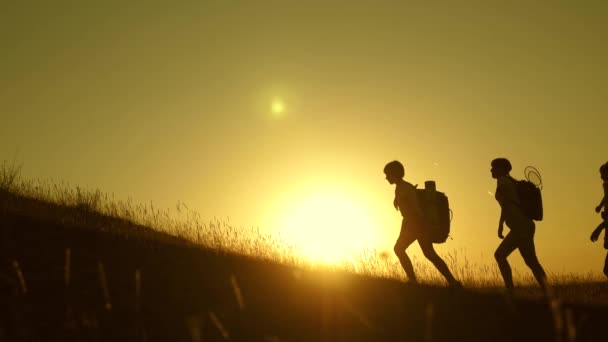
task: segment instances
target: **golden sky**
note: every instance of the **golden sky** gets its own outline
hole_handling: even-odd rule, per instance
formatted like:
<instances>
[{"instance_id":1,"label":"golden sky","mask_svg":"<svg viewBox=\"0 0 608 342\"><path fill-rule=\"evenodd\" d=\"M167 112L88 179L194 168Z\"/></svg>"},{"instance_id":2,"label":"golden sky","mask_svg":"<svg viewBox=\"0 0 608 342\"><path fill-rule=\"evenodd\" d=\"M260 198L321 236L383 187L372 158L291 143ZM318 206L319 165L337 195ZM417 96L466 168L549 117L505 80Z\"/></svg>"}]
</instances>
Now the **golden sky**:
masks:
<instances>
[{"instance_id":1,"label":"golden sky","mask_svg":"<svg viewBox=\"0 0 608 342\"><path fill-rule=\"evenodd\" d=\"M406 179L419 184L434 178L439 190L447 192L455 215L452 228L454 239L437 247L440 253L464 248L471 259L483 256L490 261L499 241L496 236L499 208L492 196L496 182L490 177L489 164L494 157L509 157L514 167L513 176L521 179L524 166L533 164L541 171L544 183L545 219L537 225L536 245L540 260L550 272L601 271L605 253L600 243L591 244L588 237L600 220L594 209L602 195L598 167L607 160L608 95L608 2L483 1L446 4L400 1L196 1L15 2L0 5L0 159L16 159L23 164L23 176L63 181L170 208L180 199L207 218L228 218L234 225L276 232L283 223L302 231L314 224L307 238L322 242L329 233L335 241L359 239L376 248L391 250L399 228L400 216L392 207L393 188L385 181L381 168L395 158L406 164ZM509 259L520 265L517 252Z\"/></svg>"}]
</instances>

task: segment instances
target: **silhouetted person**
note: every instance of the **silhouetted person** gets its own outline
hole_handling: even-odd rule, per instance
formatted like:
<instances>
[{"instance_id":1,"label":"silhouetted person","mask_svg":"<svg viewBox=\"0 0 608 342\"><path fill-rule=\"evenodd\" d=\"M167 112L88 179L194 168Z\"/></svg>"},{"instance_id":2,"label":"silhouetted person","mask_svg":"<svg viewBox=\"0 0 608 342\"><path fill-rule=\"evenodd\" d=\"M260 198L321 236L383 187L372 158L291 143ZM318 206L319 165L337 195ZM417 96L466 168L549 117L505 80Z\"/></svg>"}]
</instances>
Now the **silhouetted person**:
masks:
<instances>
[{"instance_id":1,"label":"silhouetted person","mask_svg":"<svg viewBox=\"0 0 608 342\"><path fill-rule=\"evenodd\" d=\"M516 186L516 180L509 175L512 168L511 163L506 158L496 158L491 163L491 176L497 180L497 188L495 193L495 197L501 208L501 212L498 229L498 237L503 240L495 252L495 257L507 289L511 291L514 287L511 268L506 258L516 249L518 249L526 264L532 271L535 278L543 290L546 290L546 275L536 256L534 241L535 225L533 219L527 216L521 208L520 201ZM505 221L510 230L506 236L503 236L503 230Z\"/></svg>"},{"instance_id":2,"label":"silhouetted person","mask_svg":"<svg viewBox=\"0 0 608 342\"><path fill-rule=\"evenodd\" d=\"M392 161L385 166L384 171L388 183L396 185L393 205L400 211L403 218L400 234L394 247L394 251L407 275L410 282L416 283L417 279L410 259L406 253L406 249L417 239L424 256L432 262L439 271L446 279L450 286L461 287L461 283L456 280L445 263L436 252L431 241L425 235L425 227L423 213L422 209L419 204L415 188L412 184L404 180L405 171L403 165L397 161Z\"/></svg>"},{"instance_id":3,"label":"silhouetted person","mask_svg":"<svg viewBox=\"0 0 608 342\"><path fill-rule=\"evenodd\" d=\"M600 174L603 181L603 188L604 194L602 199L599 205L595 209L596 213L601 213L602 221L593 232L591 235L591 241L596 242L602 230L607 229L604 233L604 248L608 250L608 161L600 167ZM605 260L603 272L608 278L608 253Z\"/></svg>"}]
</instances>

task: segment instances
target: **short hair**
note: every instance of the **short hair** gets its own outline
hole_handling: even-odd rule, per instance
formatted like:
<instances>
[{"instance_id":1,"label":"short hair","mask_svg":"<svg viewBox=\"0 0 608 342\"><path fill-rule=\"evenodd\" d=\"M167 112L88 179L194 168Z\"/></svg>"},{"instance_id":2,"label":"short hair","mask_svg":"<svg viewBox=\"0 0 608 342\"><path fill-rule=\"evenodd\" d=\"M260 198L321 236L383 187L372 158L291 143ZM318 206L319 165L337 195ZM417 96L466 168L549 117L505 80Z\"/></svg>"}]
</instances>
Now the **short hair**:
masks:
<instances>
[{"instance_id":1,"label":"short hair","mask_svg":"<svg viewBox=\"0 0 608 342\"><path fill-rule=\"evenodd\" d=\"M508 173L512 170L512 166L509 160L505 158L497 158L493 160L492 160L491 164L492 168L499 169L505 171Z\"/></svg>"},{"instance_id":2,"label":"short hair","mask_svg":"<svg viewBox=\"0 0 608 342\"><path fill-rule=\"evenodd\" d=\"M405 174L405 170L403 165L398 161L395 160L388 163L384 168L384 173L388 175L393 175L398 177L403 178Z\"/></svg>"}]
</instances>

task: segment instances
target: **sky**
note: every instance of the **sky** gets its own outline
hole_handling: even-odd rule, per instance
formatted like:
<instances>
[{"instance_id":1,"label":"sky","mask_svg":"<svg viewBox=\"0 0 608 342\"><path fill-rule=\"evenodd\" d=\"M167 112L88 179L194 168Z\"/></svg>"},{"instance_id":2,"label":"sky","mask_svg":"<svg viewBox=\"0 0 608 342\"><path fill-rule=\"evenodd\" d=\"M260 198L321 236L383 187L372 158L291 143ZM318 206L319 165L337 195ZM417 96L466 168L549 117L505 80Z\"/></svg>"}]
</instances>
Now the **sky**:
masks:
<instances>
[{"instance_id":1,"label":"sky","mask_svg":"<svg viewBox=\"0 0 608 342\"><path fill-rule=\"evenodd\" d=\"M535 240L540 261L549 272L600 273L606 255L599 242L592 245L588 236L601 220L594 210L602 195L598 166L607 161L608 91L608 3L600 1L565 2L489 1L465 2L394 1L215 1L6 2L0 5L0 160L18 160L25 178L42 178L100 190L117 196L170 209L180 200L207 219L219 218L241 228L258 227L264 232L286 235L323 250L344 245L390 251L399 232L400 216L392 206L394 188L385 181L382 169L390 160L400 160L406 167L406 180L416 184L432 178L448 196L454 215L451 241L435 247L442 256L453 250L465 251L469 259L490 262L500 241L496 236L499 208L493 197L496 182L490 176L490 161L497 156L511 159L515 178L522 178L524 166L533 165L542 173L545 219L538 223ZM517 252L510 259L516 265L523 265ZM412 246L412 254L421 256L418 246Z\"/></svg>"}]
</instances>

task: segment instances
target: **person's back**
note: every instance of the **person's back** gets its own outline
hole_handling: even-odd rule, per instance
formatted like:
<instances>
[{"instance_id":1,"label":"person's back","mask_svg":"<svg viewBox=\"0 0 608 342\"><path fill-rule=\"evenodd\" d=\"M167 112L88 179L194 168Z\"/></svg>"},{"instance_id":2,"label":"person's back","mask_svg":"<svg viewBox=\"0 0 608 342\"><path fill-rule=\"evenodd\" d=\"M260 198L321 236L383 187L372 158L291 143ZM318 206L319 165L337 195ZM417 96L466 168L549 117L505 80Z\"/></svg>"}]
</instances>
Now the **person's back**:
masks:
<instances>
[{"instance_id":1,"label":"person's back","mask_svg":"<svg viewBox=\"0 0 608 342\"><path fill-rule=\"evenodd\" d=\"M394 204L399 210L403 218L407 220L412 220L422 215L422 210L419 203L416 192L416 188L410 183L402 179L396 183Z\"/></svg>"}]
</instances>

